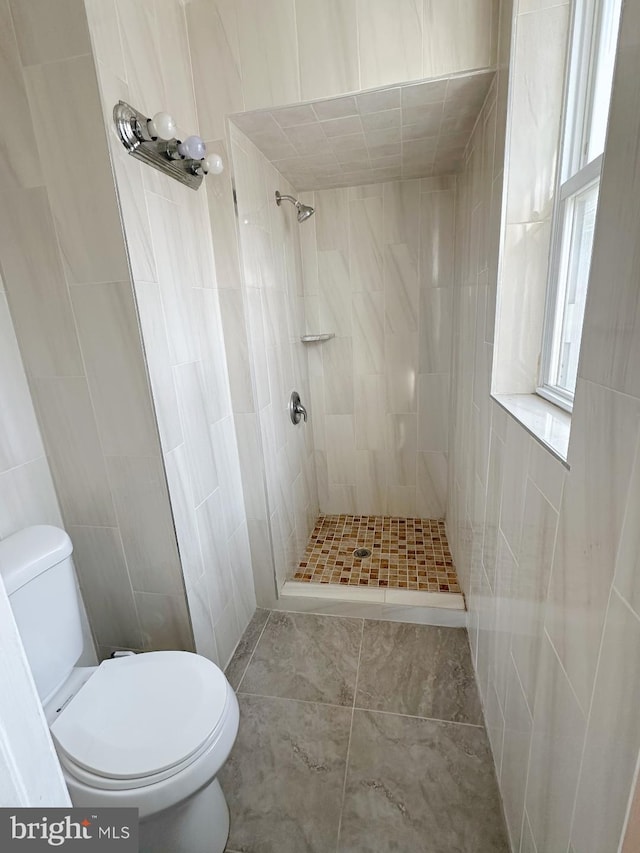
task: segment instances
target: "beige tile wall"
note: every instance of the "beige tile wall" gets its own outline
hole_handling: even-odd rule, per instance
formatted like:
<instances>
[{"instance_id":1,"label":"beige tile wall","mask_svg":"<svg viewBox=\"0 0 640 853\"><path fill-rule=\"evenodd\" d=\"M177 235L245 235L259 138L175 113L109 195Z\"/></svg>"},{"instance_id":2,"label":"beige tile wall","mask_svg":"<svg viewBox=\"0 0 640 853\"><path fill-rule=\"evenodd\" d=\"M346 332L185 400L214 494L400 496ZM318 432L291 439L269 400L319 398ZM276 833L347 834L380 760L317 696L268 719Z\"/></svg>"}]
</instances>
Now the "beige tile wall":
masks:
<instances>
[{"instance_id":1,"label":"beige tile wall","mask_svg":"<svg viewBox=\"0 0 640 853\"><path fill-rule=\"evenodd\" d=\"M323 0L241 0L191 0L187 8L198 108L205 138L223 138L225 114L345 94L391 84L491 66L495 62L497 14L497 0Z\"/></svg>"},{"instance_id":2,"label":"beige tile wall","mask_svg":"<svg viewBox=\"0 0 640 853\"><path fill-rule=\"evenodd\" d=\"M183 133L198 131L185 13L180 0L115 0L86 0L111 155L120 202L146 358L160 435L161 453L158 460L139 460L128 472L135 485L136 506L152 511L156 505L145 492L146 485L165 469L189 610L197 651L225 666L256 607L250 548L228 375L242 365L234 337L225 353L222 321L234 316L233 290L220 290L214 262L208 208L208 192L215 198L228 179L209 178L197 193L129 157L114 133L111 118L113 105L120 97L151 116L161 108L173 113ZM159 583L158 563L167 545L160 539L139 558L134 578L136 611L151 625L169 624L176 645L184 645L189 631L181 615L186 605L181 591ZM122 537L153 530L151 519L144 513L133 511ZM125 469L110 467L116 505L127 492L120 480ZM215 236L224 241L233 230L228 222L226 234Z\"/></svg>"},{"instance_id":3,"label":"beige tile wall","mask_svg":"<svg viewBox=\"0 0 640 853\"><path fill-rule=\"evenodd\" d=\"M311 408L321 511L327 512L443 518L446 501L449 370L451 347L451 301L453 280L455 177L396 182L302 194L302 199L316 208L316 214L301 230L304 269L306 332L336 334L334 340L309 346Z\"/></svg>"},{"instance_id":4,"label":"beige tile wall","mask_svg":"<svg viewBox=\"0 0 640 853\"><path fill-rule=\"evenodd\" d=\"M63 519L34 406L9 307L3 281L0 276L0 540L30 525L47 524L63 527ZM84 646L81 661L82 665L94 665L96 659L94 643L83 602L81 600L83 638Z\"/></svg>"},{"instance_id":5,"label":"beige tile wall","mask_svg":"<svg viewBox=\"0 0 640 853\"><path fill-rule=\"evenodd\" d=\"M503 3L498 80L467 152L467 167L458 182L450 482L447 522L449 538L470 609L470 638L513 849L594 853L619 849L640 750L640 727L636 710L640 697L640 607L637 596L639 483L640 399L631 377L633 342L638 339L636 250L638 223L637 117L640 104L640 12L633 4L624 10L583 343L567 470L491 399L489 393L499 241L499 202L502 194L507 60L511 29L510 3Z\"/></svg>"},{"instance_id":6,"label":"beige tile wall","mask_svg":"<svg viewBox=\"0 0 640 853\"><path fill-rule=\"evenodd\" d=\"M3 285L0 278L0 366L0 484L0 539L30 525L43 524L62 525L62 518L32 401Z\"/></svg>"},{"instance_id":7,"label":"beige tile wall","mask_svg":"<svg viewBox=\"0 0 640 853\"><path fill-rule=\"evenodd\" d=\"M6 517L11 526L34 521L37 515L65 526L74 541L75 560L93 631L102 653L119 644L142 649L192 643L157 434L105 137L101 132L100 102L83 2L67 0L52 13L51 3L2 0L0 4L1 73L0 98L15 118L9 124L21 131L4 156L0 180L0 259L9 303L62 512L59 516L42 453L30 449L22 467L13 467L5 481L14 480L18 500ZM151 619L136 606L135 592L152 593L179 601L180 633L168 619ZM24 441L33 439L33 430L26 421ZM41 509L32 503L36 487ZM16 399L16 418L22 408Z\"/></svg>"},{"instance_id":8,"label":"beige tile wall","mask_svg":"<svg viewBox=\"0 0 640 853\"><path fill-rule=\"evenodd\" d=\"M293 0L263 3L256 0L193 0L185 5L200 129L209 147L226 153L227 115L261 107L271 107L326 96L335 96L391 83L494 65L496 47L497 5L495 0L465 0L452 6L442 0L410 0L399 5L387 0L373 4L339 0L321 3ZM231 182L228 171L207 190L224 331L226 339L232 401L243 476L257 595L263 605L273 599L274 560L284 561L277 536L278 557L270 546L268 526L265 519L267 495L256 474L263 471L263 446L256 412L267 400L267 363L255 362L255 399L251 392L247 324L251 315L248 305L244 310ZM441 467L422 473L440 483L445 475ZM305 282L315 275L313 262L305 271ZM261 314L254 294L253 308ZM470 16L475 24L466 26Z\"/></svg>"},{"instance_id":9,"label":"beige tile wall","mask_svg":"<svg viewBox=\"0 0 640 853\"><path fill-rule=\"evenodd\" d=\"M304 405L310 406L310 391L306 347L299 341L304 329L303 277L300 238L313 220L298 224L293 206L285 202L280 208L275 203L276 188L285 194L296 194L294 190L241 131L232 125L231 136L237 198L241 256L245 286L244 293L229 291L226 296L237 294L244 299L248 334L248 362L251 374L247 407L237 419L240 446L243 451L243 478L247 512L252 531L252 554L257 562L253 572L262 579L258 593L262 602L273 603L273 575L279 587L292 574L304 550L318 514L318 505L312 421L294 426L289 419L288 404L291 391L298 390ZM273 566L265 565L264 543L267 535L272 543ZM240 327L242 305L240 301L236 327Z\"/></svg>"}]
</instances>

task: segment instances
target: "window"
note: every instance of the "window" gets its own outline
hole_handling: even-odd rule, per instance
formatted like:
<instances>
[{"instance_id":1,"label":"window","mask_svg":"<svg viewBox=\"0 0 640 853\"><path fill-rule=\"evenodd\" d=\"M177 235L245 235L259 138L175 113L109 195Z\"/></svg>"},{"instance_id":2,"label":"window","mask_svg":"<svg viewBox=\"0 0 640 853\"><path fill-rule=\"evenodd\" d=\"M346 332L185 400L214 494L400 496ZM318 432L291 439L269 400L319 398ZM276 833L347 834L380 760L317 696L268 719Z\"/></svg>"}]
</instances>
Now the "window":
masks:
<instances>
[{"instance_id":1,"label":"window","mask_svg":"<svg viewBox=\"0 0 640 853\"><path fill-rule=\"evenodd\" d=\"M564 127L559 168L559 179L554 208L551 249L541 361L539 394L570 411L573 403L592 249L597 205L622 0L587 0L575 4L571 50L569 57L564 116Z\"/></svg>"}]
</instances>

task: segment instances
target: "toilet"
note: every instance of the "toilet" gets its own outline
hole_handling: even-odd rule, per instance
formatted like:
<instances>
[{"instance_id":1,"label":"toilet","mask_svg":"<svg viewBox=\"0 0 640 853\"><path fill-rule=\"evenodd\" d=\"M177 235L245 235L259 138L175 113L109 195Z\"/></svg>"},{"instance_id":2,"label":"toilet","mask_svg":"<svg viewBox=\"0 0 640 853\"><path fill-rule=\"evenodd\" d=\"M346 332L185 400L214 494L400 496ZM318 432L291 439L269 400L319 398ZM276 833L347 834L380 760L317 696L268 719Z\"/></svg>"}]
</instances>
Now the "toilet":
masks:
<instances>
[{"instance_id":1,"label":"toilet","mask_svg":"<svg viewBox=\"0 0 640 853\"><path fill-rule=\"evenodd\" d=\"M74 806L133 807L140 809L140 851L182 853L223 853L229 833L229 813L217 776L228 757L238 732L239 713L236 695L221 670L205 657L185 651L162 651L126 655L108 660L95 667L76 667L83 649L80 609L76 590L71 541L65 531L52 526L33 526L0 541L0 570Z\"/></svg>"}]
</instances>

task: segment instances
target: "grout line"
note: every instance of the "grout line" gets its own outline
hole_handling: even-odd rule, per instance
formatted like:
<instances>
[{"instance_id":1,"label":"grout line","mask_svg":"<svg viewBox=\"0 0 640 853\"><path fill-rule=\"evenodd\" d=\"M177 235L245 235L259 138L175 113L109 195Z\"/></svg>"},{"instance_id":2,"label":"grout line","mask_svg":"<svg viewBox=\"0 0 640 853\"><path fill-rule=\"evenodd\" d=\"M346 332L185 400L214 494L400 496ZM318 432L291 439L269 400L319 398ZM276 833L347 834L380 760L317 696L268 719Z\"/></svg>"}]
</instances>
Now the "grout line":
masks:
<instances>
[{"instance_id":1,"label":"grout line","mask_svg":"<svg viewBox=\"0 0 640 853\"><path fill-rule=\"evenodd\" d=\"M80 59L87 58L93 60L93 54L90 48L89 52L84 52L79 54L75 54L54 59L50 59L45 61L40 61L33 63L23 64L21 58L21 67L23 71L31 68L38 67L45 69L49 66L56 65L61 65L64 63Z\"/></svg>"},{"instance_id":2,"label":"grout line","mask_svg":"<svg viewBox=\"0 0 640 853\"><path fill-rule=\"evenodd\" d=\"M626 603L616 590L614 584L615 572L610 586L601 629L598 652L591 687L591 692L585 716L585 726L575 791L572 805L569 829L569 846L572 840L580 791L582 786L584 765L591 724L591 717L596 695L596 691L602 660L605 635L608 623L612 599L615 592L624 604ZM582 706L556 649L553 647L568 682L581 710ZM550 636L545 628L545 632L550 642ZM630 606L631 613L634 612Z\"/></svg>"},{"instance_id":3,"label":"grout line","mask_svg":"<svg viewBox=\"0 0 640 853\"><path fill-rule=\"evenodd\" d=\"M355 616L339 613L317 613L309 611L287 610L283 609L279 609L270 612L275 613L284 613L294 615L307 615L334 618L355 620L368 618L370 617ZM343 601L338 603L344 603Z\"/></svg>"},{"instance_id":4,"label":"grout line","mask_svg":"<svg viewBox=\"0 0 640 853\"><path fill-rule=\"evenodd\" d=\"M345 765L345 770L340 809L338 828L336 843L336 852L339 848L341 831L348 772L351 743L356 705L356 701L363 644L365 619L362 619L361 633L355 682L354 687L353 701Z\"/></svg>"},{"instance_id":5,"label":"grout line","mask_svg":"<svg viewBox=\"0 0 640 853\"><path fill-rule=\"evenodd\" d=\"M637 620L640 620L640 615L621 593L617 587L614 580L612 587L613 593L615 593L627 610L629 610Z\"/></svg>"},{"instance_id":6,"label":"grout line","mask_svg":"<svg viewBox=\"0 0 640 853\"><path fill-rule=\"evenodd\" d=\"M268 624L272 615L273 611L269 611L268 616L257 639L248 661L246 666L238 683L238 686L236 690L236 693L240 692L240 688L249 667L252 661L259 643Z\"/></svg>"},{"instance_id":7,"label":"grout line","mask_svg":"<svg viewBox=\"0 0 640 853\"><path fill-rule=\"evenodd\" d=\"M355 711L365 711L371 713L380 714L437 723L441 724L467 727L485 730L484 724L476 724L407 714L401 712L380 710L354 705L352 708L352 718ZM349 706L314 700L310 700L291 697L278 696L244 691L238 689L235 694L263 699L274 699L279 701L294 702L348 710Z\"/></svg>"},{"instance_id":8,"label":"grout line","mask_svg":"<svg viewBox=\"0 0 640 853\"><path fill-rule=\"evenodd\" d=\"M637 759L627 804L617 853L623 853L623 848L628 830L631 813L634 803L636 792L640 783L640 752Z\"/></svg>"},{"instance_id":9,"label":"grout line","mask_svg":"<svg viewBox=\"0 0 640 853\"><path fill-rule=\"evenodd\" d=\"M364 711L371 713L377 713L390 716L396 716L409 719L413 719L450 725L461 726L485 730L485 724L476 724L450 720L401 713L401 712L382 710L356 706L355 710Z\"/></svg>"},{"instance_id":10,"label":"grout line","mask_svg":"<svg viewBox=\"0 0 640 853\"><path fill-rule=\"evenodd\" d=\"M191 40L189 32L189 26L187 18L186 4L182 4L181 16L183 29L184 31L189 62L189 75L192 101L194 110L194 116L198 134L202 133L200 127L201 123L199 113L194 74L194 64L191 47ZM156 19L157 17L157 6L156 8ZM206 194L206 185L205 187L205 196Z\"/></svg>"},{"instance_id":11,"label":"grout line","mask_svg":"<svg viewBox=\"0 0 640 853\"><path fill-rule=\"evenodd\" d=\"M524 822L528 827L530 836L533 841L534 847L534 853L538 853L535 838L527 810L526 805L525 806L524 811L523 830L524 828Z\"/></svg>"},{"instance_id":12,"label":"grout line","mask_svg":"<svg viewBox=\"0 0 640 853\"><path fill-rule=\"evenodd\" d=\"M581 377L581 381L596 388L603 390L618 397L621 397L629 401L633 404L638 404L638 397L631 394L608 387L602 383L596 382L590 379L585 379Z\"/></svg>"},{"instance_id":13,"label":"grout line","mask_svg":"<svg viewBox=\"0 0 640 853\"><path fill-rule=\"evenodd\" d=\"M296 59L297 85L298 103L303 102L302 93L302 71L300 59L300 45L298 25L298 14L297 5L294 1L293 5L293 21L294 31L296 36L295 41L295 53Z\"/></svg>"},{"instance_id":14,"label":"grout line","mask_svg":"<svg viewBox=\"0 0 640 853\"><path fill-rule=\"evenodd\" d=\"M339 705L332 703L315 700L302 699L298 698L272 695L236 690L237 695L240 695L263 699L271 699L288 702L294 702L311 705L316 705L333 708L339 708L348 712L350 706L346 705Z\"/></svg>"},{"instance_id":15,"label":"grout line","mask_svg":"<svg viewBox=\"0 0 640 853\"><path fill-rule=\"evenodd\" d=\"M0 477L18 470L39 461L44 460L49 464L46 453L44 450L44 445L41 439L41 444L43 448L43 452L37 456L24 461L0 471ZM78 377L66 377L69 378L85 378L80 376Z\"/></svg>"},{"instance_id":16,"label":"grout line","mask_svg":"<svg viewBox=\"0 0 640 853\"><path fill-rule=\"evenodd\" d=\"M358 93L362 91L362 62L360 44L360 16L358 6L360 5L356 3L355 7L356 51L358 71L358 77L357 81L358 85Z\"/></svg>"},{"instance_id":17,"label":"grout line","mask_svg":"<svg viewBox=\"0 0 640 853\"><path fill-rule=\"evenodd\" d=\"M517 664L513 654L512 646L510 646L508 654L516 676L518 684L525 702L526 707L530 717L532 730L533 730L533 709L529 707L529 702ZM505 701L505 707L506 705L506 699Z\"/></svg>"},{"instance_id":18,"label":"grout line","mask_svg":"<svg viewBox=\"0 0 640 853\"><path fill-rule=\"evenodd\" d=\"M524 768L525 783L523 797L523 809L520 824L520 849L522 848L524 833L524 828L526 817L526 798L529 787L529 782L532 756L534 745L534 728L533 709L529 707L529 701L523 686L513 653L512 647L509 650L509 657L515 673L519 688L529 715L530 720L529 741L527 751L527 759ZM502 751L501 756L501 771L498 783L499 788L502 781L502 765L506 735L507 726L506 719L506 712L510 697L510 690L507 686L505 702L505 709L503 713ZM503 802L504 821L509 837L511 837L511 832Z\"/></svg>"},{"instance_id":19,"label":"grout line","mask_svg":"<svg viewBox=\"0 0 640 853\"><path fill-rule=\"evenodd\" d=\"M543 635L552 648L553 653L562 673L568 684L572 695L582 715L587 723L588 725L589 711L589 707L585 710L582 703L579 698L571 680L566 670L563 662L551 638L546 626L543 629ZM594 685L595 683L595 675L594 677Z\"/></svg>"},{"instance_id":20,"label":"grout line","mask_svg":"<svg viewBox=\"0 0 640 853\"><path fill-rule=\"evenodd\" d=\"M496 696L497 705L502 721L502 731L500 739L500 772L496 774L496 782L500 793L500 784L502 778L502 773L504 757L504 751L506 735L506 720L497 695L498 694L492 681L488 688L493 690ZM526 801L526 786L528 782L528 776L530 756L528 754L527 761L527 775L525 781L525 803ZM500 798L502 805L502 811L505 824L507 824L504 803L502 803L502 795L500 794ZM533 726L529 746L531 749L531 743L533 739ZM494 768L497 772L497 768L494 756ZM488 732L487 733L491 745L491 741Z\"/></svg>"}]
</instances>

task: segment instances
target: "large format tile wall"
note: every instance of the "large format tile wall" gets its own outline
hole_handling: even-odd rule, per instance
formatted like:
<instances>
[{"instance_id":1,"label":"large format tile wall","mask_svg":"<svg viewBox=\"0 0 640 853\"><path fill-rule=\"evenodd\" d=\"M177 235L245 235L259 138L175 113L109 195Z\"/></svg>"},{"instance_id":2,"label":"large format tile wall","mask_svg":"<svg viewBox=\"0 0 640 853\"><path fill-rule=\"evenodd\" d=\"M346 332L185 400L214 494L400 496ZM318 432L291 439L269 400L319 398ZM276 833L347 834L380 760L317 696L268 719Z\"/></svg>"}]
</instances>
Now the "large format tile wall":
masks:
<instances>
[{"instance_id":1,"label":"large format tile wall","mask_svg":"<svg viewBox=\"0 0 640 853\"><path fill-rule=\"evenodd\" d=\"M311 387L310 412L313 425L320 508L328 514L391 515L443 518L447 484L447 451L453 269L455 177L421 179L307 193L300 198L316 207L316 214L302 229L306 325L308 333L335 333L335 339L309 346L309 364Z\"/></svg>"},{"instance_id":2,"label":"large format tile wall","mask_svg":"<svg viewBox=\"0 0 640 853\"><path fill-rule=\"evenodd\" d=\"M157 436L105 137L101 132L99 98L83 2L76 0L56 4L2 0L0 7L0 95L5 113L11 117L3 131L6 142L0 168L0 258L8 299L64 520L74 544L74 558L95 638L105 654L113 645L155 649L178 642L189 649L192 643ZM37 488L43 519L60 523L44 461L23 402L22 439L34 456L30 464L8 474L17 489L11 525L37 520L27 505Z\"/></svg>"},{"instance_id":3,"label":"large format tile wall","mask_svg":"<svg viewBox=\"0 0 640 853\"><path fill-rule=\"evenodd\" d=\"M253 387L247 390L247 410L236 415L242 445L253 464L243 468L247 513L252 526L252 555L261 563L254 567L262 592L267 596L269 580L273 596L273 569L279 587L294 572L315 524L318 506L312 422L293 425L289 418L288 405L291 392L297 389L304 404L309 403L310 393L306 347L299 339L304 332L304 302L300 237L314 219L298 224L294 207L285 201L279 208L275 202L275 191L295 196L295 191L243 133L232 125L231 135L235 175L248 337L248 354ZM265 562L265 535L269 535L273 550L273 565L270 577Z\"/></svg>"},{"instance_id":4,"label":"large format tile wall","mask_svg":"<svg viewBox=\"0 0 640 853\"><path fill-rule=\"evenodd\" d=\"M220 313L221 294L216 279L207 204L207 185L216 180L213 176L196 192L128 157L112 128L111 112L118 97L150 115L164 108L173 114L184 132L198 132L184 5L178 0L124 0L112 3L93 0L87 4L108 133L160 435L162 451L197 651L224 665L230 657L255 608L250 550ZM157 619L162 617L162 604L156 605Z\"/></svg>"},{"instance_id":5,"label":"large format tile wall","mask_svg":"<svg viewBox=\"0 0 640 853\"><path fill-rule=\"evenodd\" d=\"M640 386L634 365L640 332L637 308L638 167L636 139L640 130L640 11L635 4L625 5L600 203L567 470L489 397L503 174L504 104L512 11L503 3L497 88L488 99L468 151L467 165L458 186L450 486L447 518L450 543L468 599L472 651L514 851L568 851L590 853L618 850L639 756L640 740L640 600L638 596L638 514L640 510ZM550 11L527 4L513 16L516 24L550 35L543 21L521 21L524 15L545 15Z\"/></svg>"},{"instance_id":6,"label":"large format tile wall","mask_svg":"<svg viewBox=\"0 0 640 853\"><path fill-rule=\"evenodd\" d=\"M11 315L3 282L0 276L0 540L28 526L46 524L63 527L63 519L33 402ZM83 652L79 664L90 666L96 663L95 647L81 594L80 600L83 639Z\"/></svg>"},{"instance_id":7,"label":"large format tile wall","mask_svg":"<svg viewBox=\"0 0 640 853\"><path fill-rule=\"evenodd\" d=\"M494 65L497 0L357 0L240 0L191 0L186 7L193 53L196 93L204 137L212 139L225 137L224 115L299 102Z\"/></svg>"},{"instance_id":8,"label":"large format tile wall","mask_svg":"<svg viewBox=\"0 0 640 853\"><path fill-rule=\"evenodd\" d=\"M36 524L51 524L62 527L62 517L34 408L1 277L0 280L0 540L25 527Z\"/></svg>"}]
</instances>

